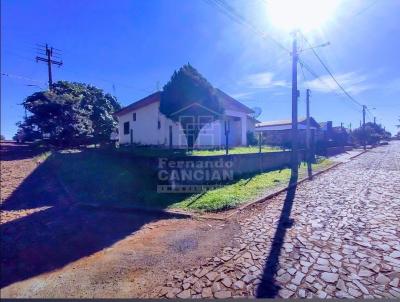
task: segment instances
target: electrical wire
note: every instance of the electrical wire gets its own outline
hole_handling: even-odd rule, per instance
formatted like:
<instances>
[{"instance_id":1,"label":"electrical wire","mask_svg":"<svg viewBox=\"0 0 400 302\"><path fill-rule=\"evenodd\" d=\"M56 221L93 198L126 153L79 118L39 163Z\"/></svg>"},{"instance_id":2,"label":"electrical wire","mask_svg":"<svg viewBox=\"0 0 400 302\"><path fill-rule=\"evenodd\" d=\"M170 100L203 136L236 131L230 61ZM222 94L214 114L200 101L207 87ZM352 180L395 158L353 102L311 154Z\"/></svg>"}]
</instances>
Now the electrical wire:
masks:
<instances>
[{"instance_id":1,"label":"electrical wire","mask_svg":"<svg viewBox=\"0 0 400 302\"><path fill-rule=\"evenodd\" d=\"M316 51L311 45L310 43L305 36L301 33L304 39L309 46L315 56L324 68L328 73L333 80L346 96L352 101L358 105L362 107L365 106L363 105L352 97L338 81L330 70L327 66L323 61Z\"/></svg>"},{"instance_id":2,"label":"electrical wire","mask_svg":"<svg viewBox=\"0 0 400 302\"><path fill-rule=\"evenodd\" d=\"M273 42L281 49L289 53L291 52L279 41L263 31L262 31L249 22L242 16L230 5L224 0L202 0L206 3L216 8L225 15L233 21L241 25L246 27L262 38L267 40L271 40Z\"/></svg>"}]
</instances>

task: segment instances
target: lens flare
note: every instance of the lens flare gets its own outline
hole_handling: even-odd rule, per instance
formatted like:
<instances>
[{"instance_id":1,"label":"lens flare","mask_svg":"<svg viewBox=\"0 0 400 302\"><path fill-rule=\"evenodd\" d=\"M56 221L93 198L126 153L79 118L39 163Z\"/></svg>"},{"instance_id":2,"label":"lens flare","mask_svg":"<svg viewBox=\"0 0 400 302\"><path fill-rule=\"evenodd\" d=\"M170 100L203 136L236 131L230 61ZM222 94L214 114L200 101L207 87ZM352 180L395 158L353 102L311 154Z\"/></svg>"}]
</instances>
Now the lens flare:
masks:
<instances>
[{"instance_id":1,"label":"lens flare","mask_svg":"<svg viewBox=\"0 0 400 302\"><path fill-rule=\"evenodd\" d=\"M335 12L341 1L339 0L271 0L267 2L267 11L270 22L277 27L289 31L297 29L305 32L320 28L325 23L334 17Z\"/></svg>"}]
</instances>

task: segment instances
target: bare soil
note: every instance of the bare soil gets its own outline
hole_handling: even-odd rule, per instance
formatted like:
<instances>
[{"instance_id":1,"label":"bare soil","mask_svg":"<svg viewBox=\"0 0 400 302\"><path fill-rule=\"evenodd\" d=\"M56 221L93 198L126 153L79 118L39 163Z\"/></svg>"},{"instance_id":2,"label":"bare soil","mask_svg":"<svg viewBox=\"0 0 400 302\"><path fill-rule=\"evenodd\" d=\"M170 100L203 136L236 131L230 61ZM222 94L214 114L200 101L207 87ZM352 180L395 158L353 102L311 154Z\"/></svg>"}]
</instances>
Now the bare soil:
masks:
<instances>
[{"instance_id":1,"label":"bare soil","mask_svg":"<svg viewBox=\"0 0 400 302\"><path fill-rule=\"evenodd\" d=\"M212 220L198 220L139 212L117 212L84 209L77 207L53 175L45 160L41 161L36 150L28 145L1 142L1 297L33 297L37 298L70 297L106 297L148 297L148 293L174 275L174 271L200 265L216 254L223 246L232 244L234 235L239 227L236 223Z\"/></svg>"}]
</instances>

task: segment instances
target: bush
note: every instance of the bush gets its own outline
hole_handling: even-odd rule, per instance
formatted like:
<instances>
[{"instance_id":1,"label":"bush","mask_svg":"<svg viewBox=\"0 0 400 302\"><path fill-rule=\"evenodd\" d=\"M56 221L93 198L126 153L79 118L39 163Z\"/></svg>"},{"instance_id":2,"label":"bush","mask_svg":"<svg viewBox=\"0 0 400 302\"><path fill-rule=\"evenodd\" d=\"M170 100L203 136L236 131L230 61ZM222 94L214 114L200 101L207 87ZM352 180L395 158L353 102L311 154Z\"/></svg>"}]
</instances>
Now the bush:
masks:
<instances>
[{"instance_id":1,"label":"bush","mask_svg":"<svg viewBox=\"0 0 400 302\"><path fill-rule=\"evenodd\" d=\"M250 146L258 145L259 144L258 137L254 132L248 131L247 132L247 145Z\"/></svg>"}]
</instances>

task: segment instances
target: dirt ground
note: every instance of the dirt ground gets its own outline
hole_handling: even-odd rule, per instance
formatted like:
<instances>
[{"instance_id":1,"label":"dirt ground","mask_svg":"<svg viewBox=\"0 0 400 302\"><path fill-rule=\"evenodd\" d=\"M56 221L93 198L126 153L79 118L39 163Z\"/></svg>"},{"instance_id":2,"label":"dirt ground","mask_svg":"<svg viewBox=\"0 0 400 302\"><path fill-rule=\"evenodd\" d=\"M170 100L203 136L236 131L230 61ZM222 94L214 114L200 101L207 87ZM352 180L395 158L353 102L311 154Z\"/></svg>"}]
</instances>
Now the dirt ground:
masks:
<instances>
[{"instance_id":1,"label":"dirt ground","mask_svg":"<svg viewBox=\"0 0 400 302\"><path fill-rule=\"evenodd\" d=\"M76 206L51 172L45 160L39 158L37 151L26 145L1 142L1 297L33 297L38 298L69 297L146 297L156 287L163 284L176 271L205 263L225 245L232 244L234 235L239 227L237 223L212 220L197 220L156 214L116 212L83 209Z\"/></svg>"}]
</instances>

